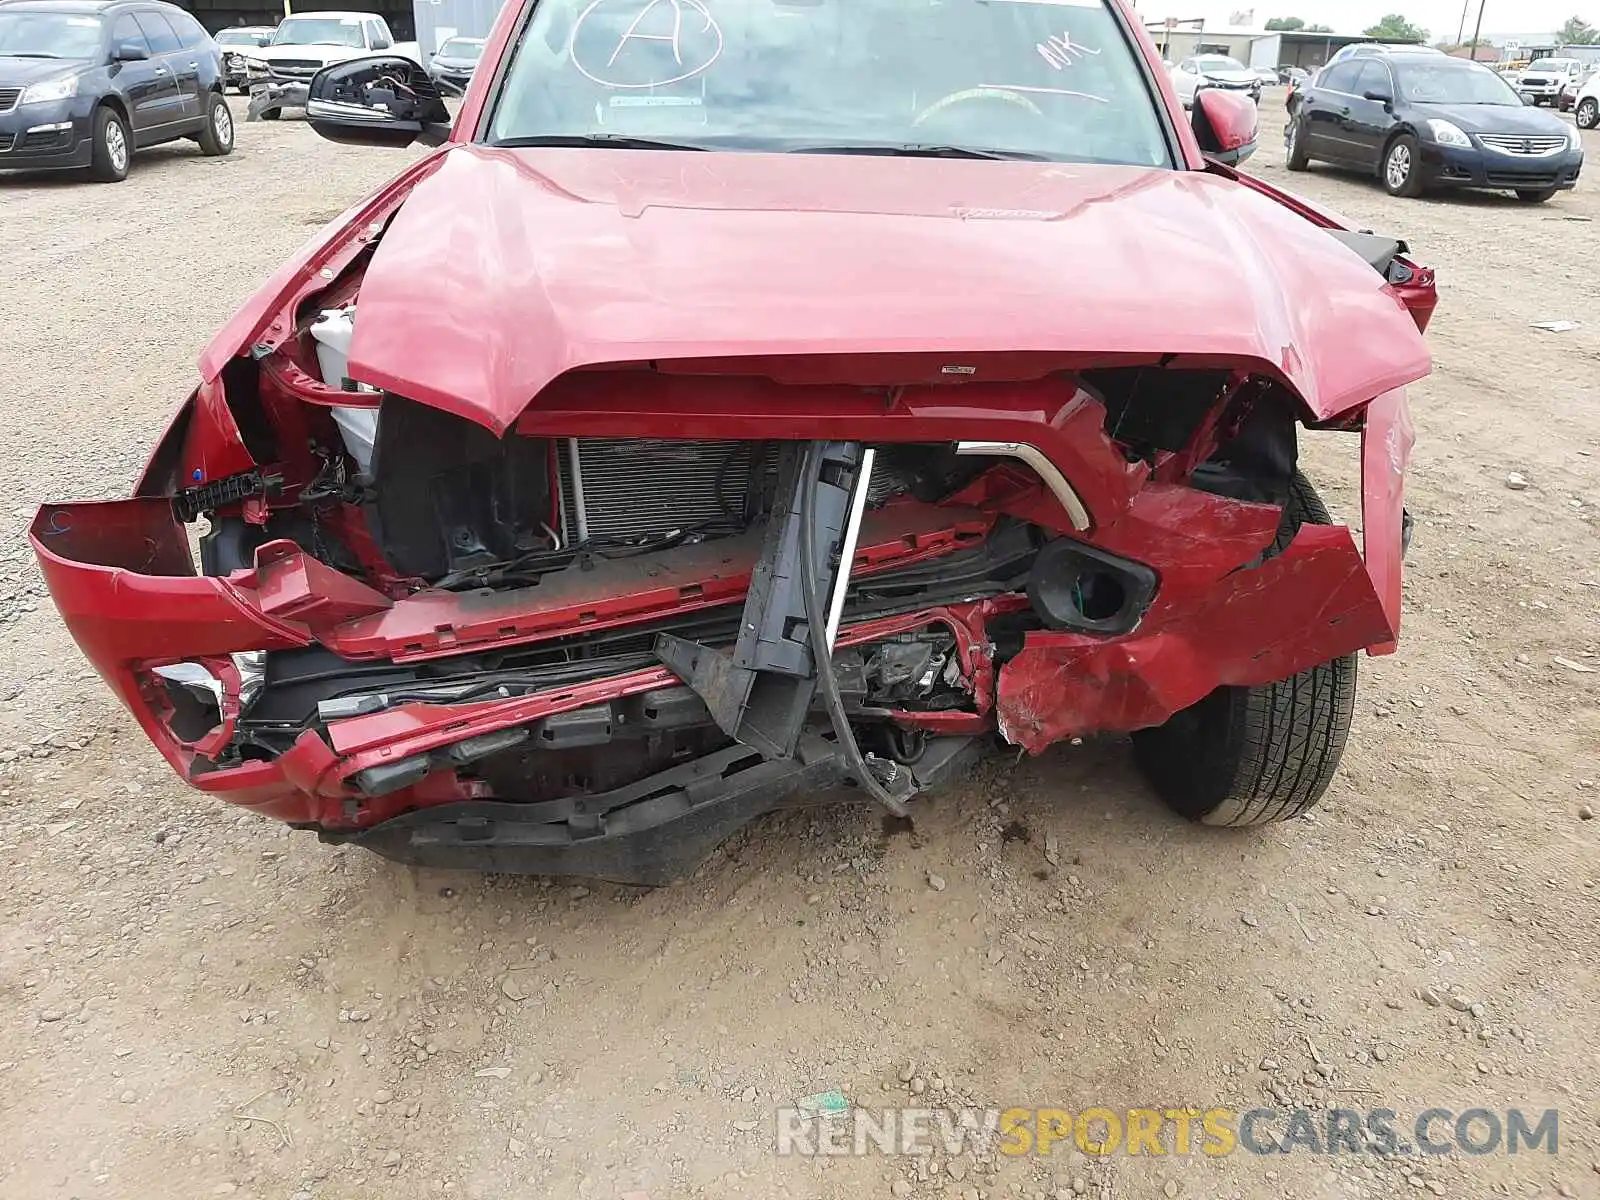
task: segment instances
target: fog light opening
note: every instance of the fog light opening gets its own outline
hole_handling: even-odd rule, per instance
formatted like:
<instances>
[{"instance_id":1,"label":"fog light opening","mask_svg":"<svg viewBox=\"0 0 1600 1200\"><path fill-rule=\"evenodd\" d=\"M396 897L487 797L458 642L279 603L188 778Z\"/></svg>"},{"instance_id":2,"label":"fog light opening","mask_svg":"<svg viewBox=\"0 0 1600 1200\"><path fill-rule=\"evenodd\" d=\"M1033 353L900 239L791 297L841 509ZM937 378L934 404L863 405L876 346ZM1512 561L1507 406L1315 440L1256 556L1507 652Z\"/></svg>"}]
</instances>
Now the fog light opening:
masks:
<instances>
[{"instance_id":1,"label":"fog light opening","mask_svg":"<svg viewBox=\"0 0 1600 1200\"><path fill-rule=\"evenodd\" d=\"M1121 580L1106 572L1088 571L1078 576L1071 589L1071 600L1073 605L1086 620L1094 622L1109 620L1117 616L1127 604L1127 591Z\"/></svg>"},{"instance_id":2,"label":"fog light opening","mask_svg":"<svg viewBox=\"0 0 1600 1200\"><path fill-rule=\"evenodd\" d=\"M181 662L154 668L153 673L162 681L170 711L165 723L182 744L191 745L201 740L221 723L223 685L203 664L189 662Z\"/></svg>"},{"instance_id":3,"label":"fog light opening","mask_svg":"<svg viewBox=\"0 0 1600 1200\"><path fill-rule=\"evenodd\" d=\"M1041 552L1029 580L1028 594L1034 610L1050 629L1114 635L1130 632L1135 629L1156 592L1157 577L1150 568L1069 539L1060 539L1047 545Z\"/></svg>"}]
</instances>

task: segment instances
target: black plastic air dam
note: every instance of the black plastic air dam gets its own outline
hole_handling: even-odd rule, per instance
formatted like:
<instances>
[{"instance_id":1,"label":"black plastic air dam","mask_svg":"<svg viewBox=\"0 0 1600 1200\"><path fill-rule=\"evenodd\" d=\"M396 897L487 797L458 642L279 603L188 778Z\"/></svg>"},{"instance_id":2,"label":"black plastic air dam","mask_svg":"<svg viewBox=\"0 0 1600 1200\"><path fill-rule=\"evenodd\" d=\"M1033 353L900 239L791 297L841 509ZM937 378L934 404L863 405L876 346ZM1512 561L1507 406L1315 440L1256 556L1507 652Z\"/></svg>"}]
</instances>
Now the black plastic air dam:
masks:
<instances>
[{"instance_id":1,"label":"black plastic air dam","mask_svg":"<svg viewBox=\"0 0 1600 1200\"><path fill-rule=\"evenodd\" d=\"M745 746L729 747L612 791L538 803L464 802L416 810L361 831L317 830L324 843L357 845L398 862L441 869L590 878L626 885L662 886L687 877L725 838L761 815L783 808L842 802L860 792L838 787L853 775L836 744L819 728L802 735L793 758L774 762ZM981 738L934 738L908 773L920 791L941 785L971 768L986 752Z\"/></svg>"}]
</instances>

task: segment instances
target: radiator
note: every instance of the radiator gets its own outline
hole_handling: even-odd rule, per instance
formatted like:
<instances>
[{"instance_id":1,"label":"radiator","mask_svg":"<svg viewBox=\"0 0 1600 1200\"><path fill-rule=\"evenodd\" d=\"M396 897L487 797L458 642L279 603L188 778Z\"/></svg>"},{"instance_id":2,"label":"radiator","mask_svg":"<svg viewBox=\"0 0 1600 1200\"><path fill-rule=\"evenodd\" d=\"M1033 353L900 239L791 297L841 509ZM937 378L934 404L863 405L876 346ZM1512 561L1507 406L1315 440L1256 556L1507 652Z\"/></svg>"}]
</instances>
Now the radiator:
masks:
<instances>
[{"instance_id":1,"label":"radiator","mask_svg":"<svg viewBox=\"0 0 1600 1200\"><path fill-rule=\"evenodd\" d=\"M776 461L774 444L740 441L686 441L662 439L601 439L579 438L557 442L561 536L566 545L596 539L657 537L714 523L743 521L752 488Z\"/></svg>"}]
</instances>

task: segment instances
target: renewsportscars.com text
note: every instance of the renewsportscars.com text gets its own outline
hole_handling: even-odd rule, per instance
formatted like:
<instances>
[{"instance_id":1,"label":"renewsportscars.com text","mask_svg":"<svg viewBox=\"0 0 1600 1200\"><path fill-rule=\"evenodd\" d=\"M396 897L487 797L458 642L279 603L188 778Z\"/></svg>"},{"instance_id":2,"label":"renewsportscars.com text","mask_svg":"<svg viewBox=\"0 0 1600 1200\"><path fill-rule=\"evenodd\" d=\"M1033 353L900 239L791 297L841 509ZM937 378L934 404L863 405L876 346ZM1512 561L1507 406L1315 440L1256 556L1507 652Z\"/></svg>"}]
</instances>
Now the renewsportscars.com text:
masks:
<instances>
[{"instance_id":1,"label":"renewsportscars.com text","mask_svg":"<svg viewBox=\"0 0 1600 1200\"><path fill-rule=\"evenodd\" d=\"M968 1149L1011 1157L1048 1154L1073 1147L1088 1155L1175 1156L1198 1154L1217 1158L1242 1152L1262 1156L1281 1154L1415 1156L1559 1153L1559 1110L1428 1109L1407 1118L1388 1108L1357 1109L1089 1108L1078 1110L1021 1107L1006 1109L853 1108L826 1116L801 1108L779 1109L775 1115L778 1155L833 1156L958 1154Z\"/></svg>"}]
</instances>

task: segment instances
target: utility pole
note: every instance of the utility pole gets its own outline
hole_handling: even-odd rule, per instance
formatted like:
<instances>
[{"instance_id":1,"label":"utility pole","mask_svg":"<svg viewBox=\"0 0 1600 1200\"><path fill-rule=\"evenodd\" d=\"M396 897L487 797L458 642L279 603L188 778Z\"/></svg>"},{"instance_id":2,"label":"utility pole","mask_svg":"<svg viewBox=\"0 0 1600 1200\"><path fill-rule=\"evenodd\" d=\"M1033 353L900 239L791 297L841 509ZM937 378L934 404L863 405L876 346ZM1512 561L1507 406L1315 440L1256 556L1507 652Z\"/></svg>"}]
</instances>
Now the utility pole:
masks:
<instances>
[{"instance_id":1,"label":"utility pole","mask_svg":"<svg viewBox=\"0 0 1600 1200\"><path fill-rule=\"evenodd\" d=\"M1471 46L1471 60L1476 62L1477 49L1479 44L1485 7L1488 0L1480 0L1480 4L1477 21Z\"/></svg>"},{"instance_id":2,"label":"utility pole","mask_svg":"<svg viewBox=\"0 0 1600 1200\"><path fill-rule=\"evenodd\" d=\"M1464 0L1460 23L1458 26L1458 34L1455 44L1458 48L1462 43L1463 45L1465 25L1470 8L1471 0Z\"/></svg>"}]
</instances>

